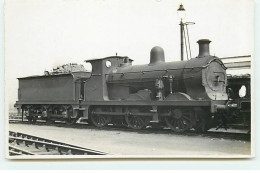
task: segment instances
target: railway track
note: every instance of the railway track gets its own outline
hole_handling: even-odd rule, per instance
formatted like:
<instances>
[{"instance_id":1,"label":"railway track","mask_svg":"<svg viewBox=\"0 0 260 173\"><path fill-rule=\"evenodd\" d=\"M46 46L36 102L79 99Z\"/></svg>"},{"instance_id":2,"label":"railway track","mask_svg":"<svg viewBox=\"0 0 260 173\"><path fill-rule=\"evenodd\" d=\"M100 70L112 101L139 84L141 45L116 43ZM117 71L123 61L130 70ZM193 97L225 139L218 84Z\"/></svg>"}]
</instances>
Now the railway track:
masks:
<instances>
[{"instance_id":1,"label":"railway track","mask_svg":"<svg viewBox=\"0 0 260 173\"><path fill-rule=\"evenodd\" d=\"M171 129L167 128L148 128L150 127L141 130L137 130L131 129L125 126L118 126L110 125L100 128L98 128L92 125L85 123L77 123L69 126L62 122L57 122L50 124L46 124L46 122L42 121L37 121L36 123L31 125L40 126L51 126L67 128L86 129L100 130L115 131L123 131L131 133L136 133L147 134L151 133L156 134L170 134L184 136L198 136L211 138L228 139L234 140L251 141L251 134L246 132L242 133L227 131L214 130L214 129L211 130L203 133L194 131L192 130L184 132L178 133L172 131ZM15 122L9 122L9 123L30 124L28 121L17 121Z\"/></svg>"},{"instance_id":2,"label":"railway track","mask_svg":"<svg viewBox=\"0 0 260 173\"><path fill-rule=\"evenodd\" d=\"M102 152L85 148L80 147L60 142L35 136L17 132L9 131L9 155L11 156L26 155L106 155L107 153Z\"/></svg>"}]
</instances>

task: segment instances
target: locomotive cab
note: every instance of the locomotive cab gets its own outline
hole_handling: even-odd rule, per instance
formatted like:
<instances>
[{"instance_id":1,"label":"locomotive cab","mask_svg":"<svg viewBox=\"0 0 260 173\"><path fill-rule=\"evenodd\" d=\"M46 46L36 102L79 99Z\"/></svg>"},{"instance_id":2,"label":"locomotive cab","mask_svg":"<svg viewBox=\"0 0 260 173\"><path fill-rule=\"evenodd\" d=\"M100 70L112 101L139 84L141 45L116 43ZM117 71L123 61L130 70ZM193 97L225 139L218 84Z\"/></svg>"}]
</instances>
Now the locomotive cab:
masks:
<instances>
[{"instance_id":1,"label":"locomotive cab","mask_svg":"<svg viewBox=\"0 0 260 173\"><path fill-rule=\"evenodd\" d=\"M107 78L107 74L117 70L117 68L126 66L131 65L133 60L129 59L128 57L116 56L110 56L112 57L108 57L101 59L94 59L84 61L87 62L91 63L92 67L92 71L90 79L87 81L85 86L86 90L85 95L87 95L86 100L102 101L103 100L111 100L108 98L113 98L113 96L115 96L119 93L127 93L127 88L123 87L116 87L114 90L114 87L108 86L105 79ZM123 97L125 95L119 94Z\"/></svg>"}]
</instances>

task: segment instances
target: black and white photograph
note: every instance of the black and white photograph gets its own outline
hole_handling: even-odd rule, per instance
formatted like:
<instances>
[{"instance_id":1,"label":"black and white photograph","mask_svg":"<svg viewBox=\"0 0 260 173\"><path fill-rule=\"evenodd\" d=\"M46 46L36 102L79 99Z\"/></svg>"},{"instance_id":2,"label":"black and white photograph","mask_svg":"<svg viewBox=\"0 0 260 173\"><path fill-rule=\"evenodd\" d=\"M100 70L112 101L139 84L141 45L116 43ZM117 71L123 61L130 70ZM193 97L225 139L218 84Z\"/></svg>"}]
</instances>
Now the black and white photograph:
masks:
<instances>
[{"instance_id":1,"label":"black and white photograph","mask_svg":"<svg viewBox=\"0 0 260 173\"><path fill-rule=\"evenodd\" d=\"M104 158L223 158L251 158L255 157L254 110L254 86L254 0L249 0L6 0L4 12L5 28L5 98L6 141L5 152L7 159Z\"/></svg>"}]
</instances>

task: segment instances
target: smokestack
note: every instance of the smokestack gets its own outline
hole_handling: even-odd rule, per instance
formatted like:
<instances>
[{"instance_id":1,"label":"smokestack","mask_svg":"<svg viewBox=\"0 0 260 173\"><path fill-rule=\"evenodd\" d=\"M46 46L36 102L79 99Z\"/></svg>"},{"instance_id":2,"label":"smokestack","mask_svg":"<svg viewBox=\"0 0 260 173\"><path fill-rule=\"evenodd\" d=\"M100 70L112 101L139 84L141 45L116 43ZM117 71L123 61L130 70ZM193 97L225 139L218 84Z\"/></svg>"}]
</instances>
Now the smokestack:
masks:
<instances>
[{"instance_id":1,"label":"smokestack","mask_svg":"<svg viewBox=\"0 0 260 173\"><path fill-rule=\"evenodd\" d=\"M201 58L206 56L210 56L209 48L209 44L211 41L207 39L200 39L202 40L198 40L197 42L199 45L199 54L197 58Z\"/></svg>"}]
</instances>

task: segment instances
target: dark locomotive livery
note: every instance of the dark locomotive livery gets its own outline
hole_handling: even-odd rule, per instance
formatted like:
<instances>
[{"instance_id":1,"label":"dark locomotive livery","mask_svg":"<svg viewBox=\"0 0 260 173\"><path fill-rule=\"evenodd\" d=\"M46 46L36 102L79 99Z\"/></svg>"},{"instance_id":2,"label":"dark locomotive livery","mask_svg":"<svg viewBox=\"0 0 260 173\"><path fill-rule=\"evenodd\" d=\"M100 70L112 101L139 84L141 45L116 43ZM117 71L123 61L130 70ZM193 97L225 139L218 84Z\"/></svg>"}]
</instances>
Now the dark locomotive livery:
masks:
<instances>
[{"instance_id":1,"label":"dark locomotive livery","mask_svg":"<svg viewBox=\"0 0 260 173\"><path fill-rule=\"evenodd\" d=\"M102 127L108 124L122 124L134 129L142 129L149 125L159 124L163 126L167 126L177 132L193 129L200 131L205 131L216 125L216 119L227 113L231 109L235 109L237 105L230 100L226 91L227 85L227 79L226 68L222 61L217 57L209 55L209 45L210 41L206 39L198 40L199 48L199 56L186 61L165 62L164 53L163 49L159 47L154 47L150 53L150 63L145 65L132 65L132 60L127 57L115 56L84 61L92 64L92 72L81 71L64 74L37 76L19 78L18 100L15 105L29 121L34 122L39 118L45 119L48 124L56 120L64 120L69 124L75 123L79 119L84 119L98 127Z\"/></svg>"}]
</instances>

